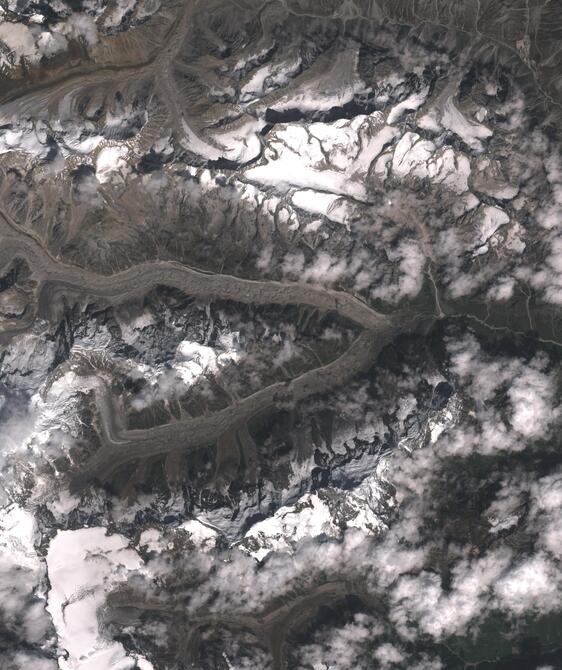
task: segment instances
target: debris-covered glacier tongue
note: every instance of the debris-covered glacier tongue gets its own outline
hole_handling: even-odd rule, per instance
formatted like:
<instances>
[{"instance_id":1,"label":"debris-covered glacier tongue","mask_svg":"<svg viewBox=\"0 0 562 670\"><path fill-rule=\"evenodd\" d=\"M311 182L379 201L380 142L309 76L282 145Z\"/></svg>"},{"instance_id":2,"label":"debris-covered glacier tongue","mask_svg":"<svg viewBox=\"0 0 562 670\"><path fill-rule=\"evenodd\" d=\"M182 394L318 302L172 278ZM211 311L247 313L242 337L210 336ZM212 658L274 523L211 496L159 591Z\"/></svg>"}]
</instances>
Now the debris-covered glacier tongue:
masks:
<instances>
[{"instance_id":1,"label":"debris-covered glacier tongue","mask_svg":"<svg viewBox=\"0 0 562 670\"><path fill-rule=\"evenodd\" d=\"M381 0L206 0L58 0L52 3L0 0L0 668L8 670L460 670L469 667L549 670L562 667L562 571L561 352L562 256L561 66L562 8L556 3L486 0L388 2Z\"/></svg>"}]
</instances>

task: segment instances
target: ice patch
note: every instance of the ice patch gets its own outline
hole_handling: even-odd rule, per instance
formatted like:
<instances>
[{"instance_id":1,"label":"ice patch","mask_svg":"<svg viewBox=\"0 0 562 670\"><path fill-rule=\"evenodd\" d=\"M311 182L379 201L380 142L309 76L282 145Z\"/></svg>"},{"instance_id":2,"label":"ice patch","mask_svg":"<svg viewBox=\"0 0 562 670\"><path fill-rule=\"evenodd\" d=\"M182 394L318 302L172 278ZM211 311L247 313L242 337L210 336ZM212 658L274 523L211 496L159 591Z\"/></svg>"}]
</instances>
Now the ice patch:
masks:
<instances>
[{"instance_id":1,"label":"ice patch","mask_svg":"<svg viewBox=\"0 0 562 670\"><path fill-rule=\"evenodd\" d=\"M96 177L100 183L110 182L116 173L121 174L126 170L127 166L126 158L128 151L125 145L116 145L103 148L98 154L96 162Z\"/></svg>"},{"instance_id":2,"label":"ice patch","mask_svg":"<svg viewBox=\"0 0 562 670\"><path fill-rule=\"evenodd\" d=\"M270 91L287 85L292 77L298 72L302 62L301 57L297 55L293 58L287 60L280 63L269 63L257 69L246 83L240 90L240 103L251 104Z\"/></svg>"},{"instance_id":3,"label":"ice patch","mask_svg":"<svg viewBox=\"0 0 562 670\"><path fill-rule=\"evenodd\" d=\"M225 159L233 162L246 163L257 157L261 150L261 143L258 135L263 125L261 121L254 119L246 118L244 121L230 127L216 131L208 141L201 138L190 128L186 121L182 119L183 136L180 140L185 149L210 161L216 161L220 159Z\"/></svg>"},{"instance_id":4,"label":"ice patch","mask_svg":"<svg viewBox=\"0 0 562 670\"><path fill-rule=\"evenodd\" d=\"M491 525L490 533L495 534L500 532L504 530L507 530L517 525L519 521L519 517L516 515L510 515L502 519L498 519L494 517L491 517L488 519Z\"/></svg>"},{"instance_id":5,"label":"ice patch","mask_svg":"<svg viewBox=\"0 0 562 670\"><path fill-rule=\"evenodd\" d=\"M470 162L466 156L456 153L449 147L438 150L433 142L421 138L418 134L411 132L406 132L395 147L391 168L393 173L397 176L403 178L411 176L421 179L426 178L449 189L458 194L462 194L468 190L468 178L470 174Z\"/></svg>"},{"instance_id":6,"label":"ice patch","mask_svg":"<svg viewBox=\"0 0 562 670\"><path fill-rule=\"evenodd\" d=\"M412 94L405 100L394 106L387 117L387 124L392 125L399 121L406 112L418 110L424 103L427 98L429 91L429 87L425 87L420 91Z\"/></svg>"},{"instance_id":7,"label":"ice patch","mask_svg":"<svg viewBox=\"0 0 562 670\"><path fill-rule=\"evenodd\" d=\"M358 75L357 70L359 54L359 48L354 47L339 51L318 64L322 69L316 71L316 76L309 79L297 86L275 101L273 108L277 111L296 109L306 112L315 112L321 110L329 110L335 107L340 108L353 100L354 96L368 93L369 89Z\"/></svg>"},{"instance_id":8,"label":"ice patch","mask_svg":"<svg viewBox=\"0 0 562 670\"><path fill-rule=\"evenodd\" d=\"M337 195L326 193L322 193L308 189L295 192L292 197L292 201L293 205L307 212L318 215L322 215L332 221L345 225L349 229L349 220L351 213L349 204Z\"/></svg>"},{"instance_id":9,"label":"ice patch","mask_svg":"<svg viewBox=\"0 0 562 670\"><path fill-rule=\"evenodd\" d=\"M506 212L497 207L491 206L482 206L479 212L479 218L476 223L478 231L478 240L479 246L473 252L474 255L480 255L487 252L489 248L487 243L500 227L509 223L510 219Z\"/></svg>"},{"instance_id":10,"label":"ice patch","mask_svg":"<svg viewBox=\"0 0 562 670\"><path fill-rule=\"evenodd\" d=\"M196 519L189 520L181 524L178 529L189 534L191 540L200 551L208 551L214 548L216 545L219 534L218 531L203 523Z\"/></svg>"},{"instance_id":11,"label":"ice patch","mask_svg":"<svg viewBox=\"0 0 562 670\"><path fill-rule=\"evenodd\" d=\"M483 151L483 146L482 141L492 136L493 132L484 125L470 121L456 108L452 96L445 103L441 118L441 123L443 127L454 133L459 137L472 149L476 151Z\"/></svg>"},{"instance_id":12,"label":"ice patch","mask_svg":"<svg viewBox=\"0 0 562 670\"><path fill-rule=\"evenodd\" d=\"M323 534L336 537L339 533L338 528L334 523L328 505L315 494L305 494L294 507L281 508L270 518L256 524L246 533L241 549L260 561L273 551L291 551L291 543L295 543L307 537L313 538Z\"/></svg>"},{"instance_id":13,"label":"ice patch","mask_svg":"<svg viewBox=\"0 0 562 670\"><path fill-rule=\"evenodd\" d=\"M133 344L138 338L139 332L155 324L154 319L151 313L147 311L127 321L119 319L119 324L121 329L123 340L128 344Z\"/></svg>"},{"instance_id":14,"label":"ice patch","mask_svg":"<svg viewBox=\"0 0 562 670\"><path fill-rule=\"evenodd\" d=\"M240 550L260 561L272 552L293 552L299 542L324 535L333 538L342 538L346 528L356 528L366 533L377 533L387 528L386 524L380 512L382 502L388 498L380 484L380 478L384 468L383 462L379 462L370 476L365 479L355 490L347 491L333 488L325 489L319 494L306 492L294 505L282 507L271 517L254 525L246 534L238 546Z\"/></svg>"},{"instance_id":15,"label":"ice patch","mask_svg":"<svg viewBox=\"0 0 562 670\"><path fill-rule=\"evenodd\" d=\"M137 0L117 0L115 7L110 7L106 14L103 22L105 27L109 28L119 26L126 14L134 9Z\"/></svg>"},{"instance_id":16,"label":"ice patch","mask_svg":"<svg viewBox=\"0 0 562 670\"><path fill-rule=\"evenodd\" d=\"M129 548L127 539L119 535L108 535L105 528L95 527L75 530L59 531L50 543L47 555L48 572L51 588L48 595L48 609L58 634L60 649L67 652L67 657L59 656L60 670L132 670L136 660L128 656L120 643L105 639L100 631L97 615L98 610L104 603L108 592L127 577L128 571L142 568L142 562L137 553Z\"/></svg>"},{"instance_id":17,"label":"ice patch","mask_svg":"<svg viewBox=\"0 0 562 670\"><path fill-rule=\"evenodd\" d=\"M292 187L308 189L341 195L347 195L360 199L366 196L365 186L350 179L348 175L337 166L326 167L325 158L320 140L308 134L304 127L294 124L289 124L277 130L264 151L264 163L249 169L244 173L246 178L255 182L287 191Z\"/></svg>"},{"instance_id":18,"label":"ice patch","mask_svg":"<svg viewBox=\"0 0 562 670\"><path fill-rule=\"evenodd\" d=\"M172 548L174 536L178 533L184 533L188 535L190 540L199 551L209 551L215 548L219 532L208 525L196 519L192 519L182 523L179 526L167 529L166 532L156 528L150 528L143 531L139 537L138 546L146 550L157 553L161 553Z\"/></svg>"}]
</instances>

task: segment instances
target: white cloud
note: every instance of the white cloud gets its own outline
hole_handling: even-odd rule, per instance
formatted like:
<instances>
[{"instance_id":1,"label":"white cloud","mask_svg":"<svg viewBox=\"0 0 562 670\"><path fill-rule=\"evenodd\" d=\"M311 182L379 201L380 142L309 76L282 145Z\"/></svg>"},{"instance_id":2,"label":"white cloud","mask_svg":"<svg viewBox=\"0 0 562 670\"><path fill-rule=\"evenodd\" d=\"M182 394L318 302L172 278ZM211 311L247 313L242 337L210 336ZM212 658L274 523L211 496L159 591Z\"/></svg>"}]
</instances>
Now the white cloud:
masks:
<instances>
[{"instance_id":1,"label":"white cloud","mask_svg":"<svg viewBox=\"0 0 562 670\"><path fill-rule=\"evenodd\" d=\"M37 48L41 54L48 58L57 53L66 49L68 45L65 36L58 32L42 31L37 40Z\"/></svg>"},{"instance_id":2,"label":"white cloud","mask_svg":"<svg viewBox=\"0 0 562 670\"><path fill-rule=\"evenodd\" d=\"M403 653L393 645L389 643L385 643L377 648L374 652L374 655L382 668L387 668L398 665L404 662L405 658Z\"/></svg>"},{"instance_id":3,"label":"white cloud","mask_svg":"<svg viewBox=\"0 0 562 670\"><path fill-rule=\"evenodd\" d=\"M531 483L530 487L532 504L531 509L531 517L534 529L538 531L538 544L558 559L562 558L562 472L558 470Z\"/></svg>"},{"instance_id":4,"label":"white cloud","mask_svg":"<svg viewBox=\"0 0 562 670\"><path fill-rule=\"evenodd\" d=\"M56 28L65 35L70 38L75 39L83 38L89 46L95 45L98 40L98 33L95 19L87 14L77 13L72 13L69 18L62 22L57 24Z\"/></svg>"},{"instance_id":5,"label":"white cloud","mask_svg":"<svg viewBox=\"0 0 562 670\"><path fill-rule=\"evenodd\" d=\"M422 572L416 576L405 576L400 578L391 595L392 605L391 616L398 628L408 638L410 634L409 627L412 623L417 623L424 632L437 639L459 632L465 632L467 626L482 613L489 604L491 596L490 589L510 564L511 554L508 550L498 550L473 561L463 560L456 564L452 571L452 579L449 593L442 590L440 576L434 573Z\"/></svg>"},{"instance_id":6,"label":"white cloud","mask_svg":"<svg viewBox=\"0 0 562 670\"><path fill-rule=\"evenodd\" d=\"M553 611L562 609L561 589L562 583L559 567L542 554L537 554L521 561L494 585L494 591L498 600L499 607L508 610L518 616L528 613L546 614Z\"/></svg>"},{"instance_id":7,"label":"white cloud","mask_svg":"<svg viewBox=\"0 0 562 670\"><path fill-rule=\"evenodd\" d=\"M515 285L515 280L511 277L505 277L497 280L497 282L488 290L488 298L500 302L507 301L513 296Z\"/></svg>"},{"instance_id":8,"label":"white cloud","mask_svg":"<svg viewBox=\"0 0 562 670\"><path fill-rule=\"evenodd\" d=\"M302 279L309 282L322 285L331 285L335 283L340 279L345 276L347 268L347 263L345 259L339 259L332 256L328 253L323 251L319 252L311 264L306 265L302 273Z\"/></svg>"},{"instance_id":9,"label":"white cloud","mask_svg":"<svg viewBox=\"0 0 562 670\"><path fill-rule=\"evenodd\" d=\"M49 619L45 611L45 602L41 588L44 577L44 567L35 549L35 543L38 538L38 530L33 514L14 503L0 510L0 620L10 631L29 643L37 643L45 636L50 624Z\"/></svg>"},{"instance_id":10,"label":"white cloud","mask_svg":"<svg viewBox=\"0 0 562 670\"><path fill-rule=\"evenodd\" d=\"M11 655L3 655L0 651L0 664L4 670L59 670L59 666L55 660L32 653L24 651L20 651Z\"/></svg>"},{"instance_id":11,"label":"white cloud","mask_svg":"<svg viewBox=\"0 0 562 670\"><path fill-rule=\"evenodd\" d=\"M11 23L7 22L0 22L0 41L4 43L18 59L22 57L27 58L33 61L38 59L33 33L28 27L20 23Z\"/></svg>"},{"instance_id":12,"label":"white cloud","mask_svg":"<svg viewBox=\"0 0 562 670\"><path fill-rule=\"evenodd\" d=\"M364 614L356 614L350 622L340 626L325 626L314 633L312 642L306 644L299 648L296 655L299 663L298 668L316 668L321 669L327 667L337 670L367 670L370 666L370 648L375 640L383 634L384 628L371 616Z\"/></svg>"},{"instance_id":13,"label":"white cloud","mask_svg":"<svg viewBox=\"0 0 562 670\"><path fill-rule=\"evenodd\" d=\"M407 239L399 242L396 248L387 251L387 256L392 263L396 264L398 277L394 279L391 273L384 273L382 283L371 291L371 297L395 303L404 298L414 298L422 289L426 259L419 243L411 239Z\"/></svg>"},{"instance_id":14,"label":"white cloud","mask_svg":"<svg viewBox=\"0 0 562 670\"><path fill-rule=\"evenodd\" d=\"M548 359L539 353L529 362L516 358L491 356L483 351L474 336L469 335L460 340L450 340L447 345L451 355L451 371L459 376L462 384L476 403L476 418L479 424L479 434L463 429L455 432L456 443L449 444L449 451L466 452L473 449L481 453L492 453L496 449L521 450L532 440L547 436L560 415L560 405L558 397L558 384L555 372L548 372ZM509 416L501 415L489 403L501 389L506 390L510 411Z\"/></svg>"},{"instance_id":15,"label":"white cloud","mask_svg":"<svg viewBox=\"0 0 562 670\"><path fill-rule=\"evenodd\" d=\"M508 390L508 394L513 410L511 418L511 424L514 429L525 438L537 438L547 433L549 427L559 415L559 411L557 399L557 389L553 378L544 372L546 362L537 356L515 376Z\"/></svg>"}]
</instances>

